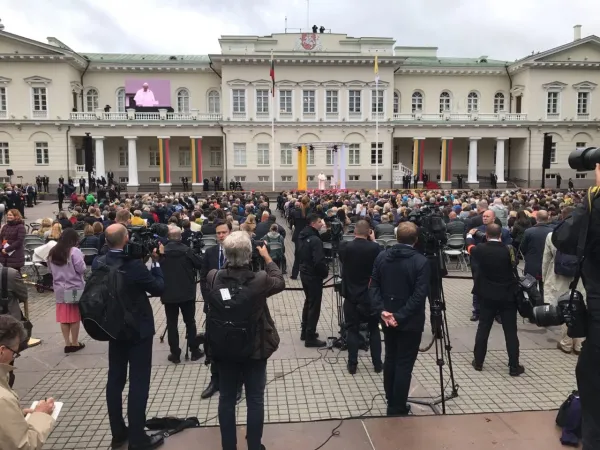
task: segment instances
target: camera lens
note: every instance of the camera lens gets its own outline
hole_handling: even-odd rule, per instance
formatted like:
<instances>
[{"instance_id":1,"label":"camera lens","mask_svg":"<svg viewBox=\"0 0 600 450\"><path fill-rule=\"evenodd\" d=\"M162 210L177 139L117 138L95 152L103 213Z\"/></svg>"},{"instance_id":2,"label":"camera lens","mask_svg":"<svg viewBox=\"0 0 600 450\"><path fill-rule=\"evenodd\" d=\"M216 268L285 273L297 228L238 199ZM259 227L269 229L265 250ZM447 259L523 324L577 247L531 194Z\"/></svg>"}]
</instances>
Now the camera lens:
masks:
<instances>
[{"instance_id":1,"label":"camera lens","mask_svg":"<svg viewBox=\"0 0 600 450\"><path fill-rule=\"evenodd\" d=\"M541 327L557 326L563 324L564 320L563 316L561 312L556 306L552 305L541 305L533 308L532 321L536 326Z\"/></svg>"},{"instance_id":2,"label":"camera lens","mask_svg":"<svg viewBox=\"0 0 600 450\"><path fill-rule=\"evenodd\" d=\"M597 163L600 163L600 148L594 147L590 147L585 149L579 149L572 152L571 153L568 158L569 166L573 169L579 171L594 171Z\"/></svg>"}]
</instances>

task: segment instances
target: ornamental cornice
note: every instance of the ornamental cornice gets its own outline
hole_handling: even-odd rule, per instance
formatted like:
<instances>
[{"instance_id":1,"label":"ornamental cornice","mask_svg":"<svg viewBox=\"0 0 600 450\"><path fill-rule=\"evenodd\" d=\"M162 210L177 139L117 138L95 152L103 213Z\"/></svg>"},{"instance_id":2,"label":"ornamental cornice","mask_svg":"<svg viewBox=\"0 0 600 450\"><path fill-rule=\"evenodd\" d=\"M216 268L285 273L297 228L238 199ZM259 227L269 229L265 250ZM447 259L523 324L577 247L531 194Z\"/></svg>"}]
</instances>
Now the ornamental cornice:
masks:
<instances>
[{"instance_id":1,"label":"ornamental cornice","mask_svg":"<svg viewBox=\"0 0 600 450\"><path fill-rule=\"evenodd\" d=\"M355 65L372 66L374 61L374 55L347 56L331 57L330 55L322 56L312 54L310 55L280 55L274 57L274 62L279 65ZM211 61L226 64L243 65L259 65L270 64L271 60L271 56L253 55L210 55ZM383 57L377 60L380 67L397 65L403 62L406 58L387 57Z\"/></svg>"},{"instance_id":2,"label":"ornamental cornice","mask_svg":"<svg viewBox=\"0 0 600 450\"><path fill-rule=\"evenodd\" d=\"M146 72L173 73L209 72L214 73L212 69L207 64L191 65L162 65L158 64L152 65L147 63L145 64L125 64L107 63L101 64L93 63L89 68L90 71L95 72Z\"/></svg>"},{"instance_id":3,"label":"ornamental cornice","mask_svg":"<svg viewBox=\"0 0 600 450\"><path fill-rule=\"evenodd\" d=\"M479 76L484 75L489 75L494 76L501 75L506 73L504 69L492 69L470 68L446 68L442 67L436 68L431 68L423 67L421 68L401 68L395 72L401 74L420 74L444 76L445 75L475 75Z\"/></svg>"}]
</instances>

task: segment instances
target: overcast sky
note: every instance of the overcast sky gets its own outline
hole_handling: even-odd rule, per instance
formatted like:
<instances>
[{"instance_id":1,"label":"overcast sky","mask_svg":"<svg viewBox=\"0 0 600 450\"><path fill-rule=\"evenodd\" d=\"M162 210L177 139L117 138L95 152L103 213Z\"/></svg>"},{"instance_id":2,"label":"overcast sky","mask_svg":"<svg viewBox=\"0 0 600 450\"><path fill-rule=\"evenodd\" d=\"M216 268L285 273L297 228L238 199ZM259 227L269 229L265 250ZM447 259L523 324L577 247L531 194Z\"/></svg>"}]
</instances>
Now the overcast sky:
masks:
<instances>
[{"instance_id":1,"label":"overcast sky","mask_svg":"<svg viewBox=\"0 0 600 450\"><path fill-rule=\"evenodd\" d=\"M289 29L307 28L307 0L4 0L0 0L0 17L6 31L45 42L48 36L56 37L80 53L91 52L190 54L219 53L218 37L226 34L267 35L284 31L286 15ZM475 57L486 55L493 59L513 60L569 42L573 39L573 24L583 24L583 37L592 34L600 35L600 2L595 0L424 0L310 0L309 24L322 25L336 33L345 33L353 37L370 36L394 37L399 46L438 46L438 56L455 57Z\"/></svg>"}]
</instances>

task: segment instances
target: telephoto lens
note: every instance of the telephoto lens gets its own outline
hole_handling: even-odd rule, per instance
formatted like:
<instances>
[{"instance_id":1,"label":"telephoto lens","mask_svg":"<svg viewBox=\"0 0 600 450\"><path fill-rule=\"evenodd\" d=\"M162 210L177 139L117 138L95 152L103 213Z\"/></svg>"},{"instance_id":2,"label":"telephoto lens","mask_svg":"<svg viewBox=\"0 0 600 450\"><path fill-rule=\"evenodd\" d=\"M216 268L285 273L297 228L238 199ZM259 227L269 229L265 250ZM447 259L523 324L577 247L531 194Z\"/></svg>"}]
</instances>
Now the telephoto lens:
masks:
<instances>
[{"instance_id":1,"label":"telephoto lens","mask_svg":"<svg viewBox=\"0 0 600 450\"><path fill-rule=\"evenodd\" d=\"M600 163L600 148L596 147L590 147L583 149L578 149L574 151L569 155L568 160L569 166L573 169L579 171L594 171L597 163Z\"/></svg>"},{"instance_id":2,"label":"telephoto lens","mask_svg":"<svg viewBox=\"0 0 600 450\"><path fill-rule=\"evenodd\" d=\"M546 305L537 306L533 308L532 321L536 326L541 327L545 327L562 325L565 322L563 314L561 309L554 305L544 304Z\"/></svg>"}]
</instances>

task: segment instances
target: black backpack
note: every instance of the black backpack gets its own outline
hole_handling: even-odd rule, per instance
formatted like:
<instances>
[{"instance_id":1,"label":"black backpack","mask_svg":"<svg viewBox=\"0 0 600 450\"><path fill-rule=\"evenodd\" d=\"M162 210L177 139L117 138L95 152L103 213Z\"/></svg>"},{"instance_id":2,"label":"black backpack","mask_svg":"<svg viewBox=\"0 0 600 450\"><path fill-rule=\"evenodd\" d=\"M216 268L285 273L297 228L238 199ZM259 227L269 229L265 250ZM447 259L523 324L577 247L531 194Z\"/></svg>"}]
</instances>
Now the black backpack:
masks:
<instances>
[{"instance_id":1,"label":"black backpack","mask_svg":"<svg viewBox=\"0 0 600 450\"><path fill-rule=\"evenodd\" d=\"M257 334L262 312L256 309L256 303L252 297L248 284L254 277L254 273L250 272L246 273L243 279L231 278L228 269L217 271L212 289L208 296L208 313L206 327L206 336L210 357L216 361L237 362L246 362L254 353Z\"/></svg>"},{"instance_id":2,"label":"black backpack","mask_svg":"<svg viewBox=\"0 0 600 450\"><path fill-rule=\"evenodd\" d=\"M555 274L571 278L575 277L577 273L579 266L579 261L576 255L569 255L561 252L557 250L555 257L554 266L554 270Z\"/></svg>"},{"instance_id":3,"label":"black backpack","mask_svg":"<svg viewBox=\"0 0 600 450\"><path fill-rule=\"evenodd\" d=\"M127 338L127 330L137 330L137 326L131 312L126 304L125 279L125 274L121 269L123 263L121 259L117 265L111 266L106 264L106 256L98 257L98 268L93 271L85 286L79 302L79 308L82 322L85 330L92 339L99 341L106 341L119 338Z\"/></svg>"}]
</instances>

